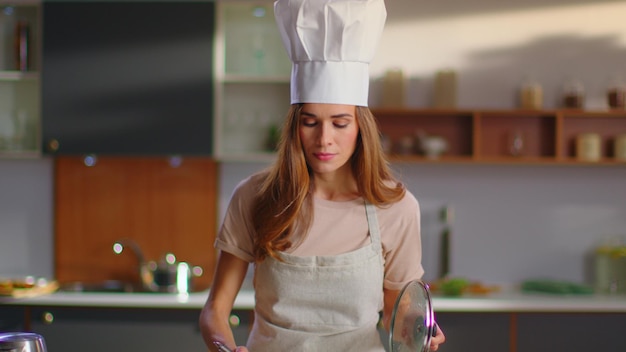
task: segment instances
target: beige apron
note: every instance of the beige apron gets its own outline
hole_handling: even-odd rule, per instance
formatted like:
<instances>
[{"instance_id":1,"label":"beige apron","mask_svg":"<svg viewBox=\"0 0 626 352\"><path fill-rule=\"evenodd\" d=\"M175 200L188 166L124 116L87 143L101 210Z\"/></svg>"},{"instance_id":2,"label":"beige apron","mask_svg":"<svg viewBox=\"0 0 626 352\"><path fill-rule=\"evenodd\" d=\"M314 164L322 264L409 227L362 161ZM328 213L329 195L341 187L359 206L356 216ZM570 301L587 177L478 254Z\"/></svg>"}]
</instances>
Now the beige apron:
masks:
<instances>
[{"instance_id":1,"label":"beige apron","mask_svg":"<svg viewBox=\"0 0 626 352\"><path fill-rule=\"evenodd\" d=\"M382 249L378 223L374 206L370 204L365 204L371 244L351 252L333 256L296 256L285 253L280 253L284 263L269 257L257 265L255 272L255 293L256 303L254 324L248 342L248 347L251 352L301 351L343 351L376 352L384 351L377 328L379 313L382 307L383 269Z\"/></svg>"}]
</instances>

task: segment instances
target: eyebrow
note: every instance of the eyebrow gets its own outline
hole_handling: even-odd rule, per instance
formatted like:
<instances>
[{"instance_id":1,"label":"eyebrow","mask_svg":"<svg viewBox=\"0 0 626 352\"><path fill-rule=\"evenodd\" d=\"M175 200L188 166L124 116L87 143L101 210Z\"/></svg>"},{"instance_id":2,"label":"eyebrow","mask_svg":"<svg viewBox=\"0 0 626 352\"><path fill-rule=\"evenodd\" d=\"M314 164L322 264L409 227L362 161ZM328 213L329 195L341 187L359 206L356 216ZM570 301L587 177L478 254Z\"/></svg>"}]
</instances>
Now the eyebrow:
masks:
<instances>
[{"instance_id":1,"label":"eyebrow","mask_svg":"<svg viewBox=\"0 0 626 352\"><path fill-rule=\"evenodd\" d=\"M331 118L338 118L349 117L353 117L353 115L349 113L341 113L339 114L331 115ZM318 117L318 116L312 113L304 111L301 111L300 114L309 117Z\"/></svg>"}]
</instances>

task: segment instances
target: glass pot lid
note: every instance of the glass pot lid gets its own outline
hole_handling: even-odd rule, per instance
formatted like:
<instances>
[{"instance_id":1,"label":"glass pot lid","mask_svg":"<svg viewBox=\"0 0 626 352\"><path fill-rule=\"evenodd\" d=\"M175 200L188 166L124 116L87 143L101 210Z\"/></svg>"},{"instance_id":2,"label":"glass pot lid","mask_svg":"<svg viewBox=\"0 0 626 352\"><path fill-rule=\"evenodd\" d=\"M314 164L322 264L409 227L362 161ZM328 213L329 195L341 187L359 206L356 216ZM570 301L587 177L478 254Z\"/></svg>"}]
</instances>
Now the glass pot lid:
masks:
<instances>
[{"instance_id":1,"label":"glass pot lid","mask_svg":"<svg viewBox=\"0 0 626 352\"><path fill-rule=\"evenodd\" d=\"M392 318L390 326L389 343L390 350L393 352L425 352L429 351L431 337L436 333L436 326L432 307L432 303L428 285L420 280L412 280L404 286L396 300L392 314Z\"/></svg>"}]
</instances>

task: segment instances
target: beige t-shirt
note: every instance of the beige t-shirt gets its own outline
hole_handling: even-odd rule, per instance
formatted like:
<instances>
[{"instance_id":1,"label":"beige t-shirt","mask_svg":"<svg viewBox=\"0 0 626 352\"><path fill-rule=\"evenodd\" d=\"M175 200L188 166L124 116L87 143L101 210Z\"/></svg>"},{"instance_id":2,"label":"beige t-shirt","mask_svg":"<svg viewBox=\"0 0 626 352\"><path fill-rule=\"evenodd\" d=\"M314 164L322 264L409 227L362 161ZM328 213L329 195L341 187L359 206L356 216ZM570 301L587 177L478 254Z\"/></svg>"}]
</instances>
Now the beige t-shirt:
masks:
<instances>
[{"instance_id":1,"label":"beige t-shirt","mask_svg":"<svg viewBox=\"0 0 626 352\"><path fill-rule=\"evenodd\" d=\"M377 207L376 212L379 224L385 264L385 273L384 286L389 289L401 289L407 281L421 278L423 271L421 263L421 246L419 205L415 197L408 190L403 199L396 203L382 208ZM308 234L296 247L289 250L290 254L303 256L332 255L353 251L370 243L366 213L363 199L339 202L314 198L314 217ZM216 248L234 255L248 262L253 262L253 228L248 215L256 190L262 180L259 175L254 175L242 181L235 189L215 243Z\"/></svg>"}]
</instances>

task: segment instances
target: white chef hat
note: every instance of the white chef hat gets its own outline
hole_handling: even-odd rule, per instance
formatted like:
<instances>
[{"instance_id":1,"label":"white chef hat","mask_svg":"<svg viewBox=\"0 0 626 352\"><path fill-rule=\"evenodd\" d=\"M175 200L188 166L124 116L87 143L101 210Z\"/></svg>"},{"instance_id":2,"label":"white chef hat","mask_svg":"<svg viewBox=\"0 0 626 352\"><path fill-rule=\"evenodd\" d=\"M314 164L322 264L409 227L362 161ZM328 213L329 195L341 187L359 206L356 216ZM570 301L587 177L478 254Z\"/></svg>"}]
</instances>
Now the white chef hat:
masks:
<instances>
[{"instance_id":1,"label":"white chef hat","mask_svg":"<svg viewBox=\"0 0 626 352\"><path fill-rule=\"evenodd\" d=\"M291 103L327 103L368 106L369 78L369 64L373 56L384 26L387 15L384 0L277 0L274 4L275 15L283 43L292 62L291 83Z\"/></svg>"}]
</instances>

